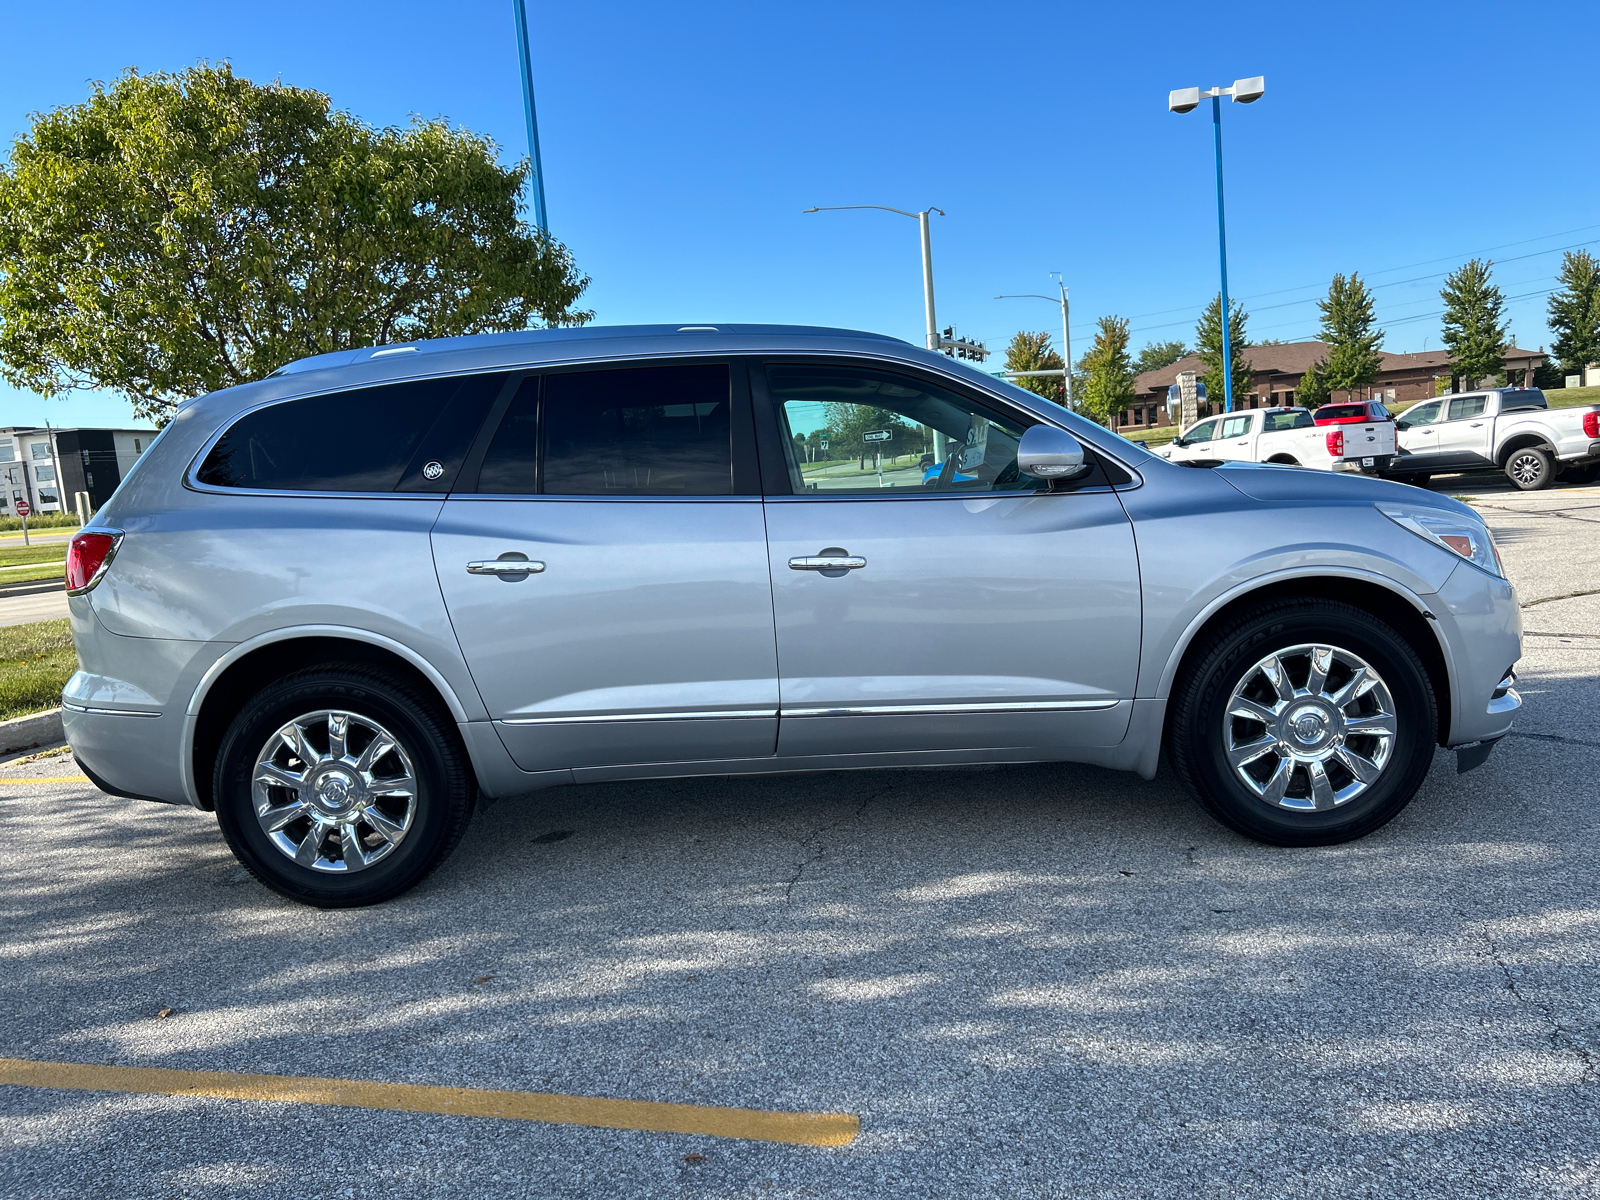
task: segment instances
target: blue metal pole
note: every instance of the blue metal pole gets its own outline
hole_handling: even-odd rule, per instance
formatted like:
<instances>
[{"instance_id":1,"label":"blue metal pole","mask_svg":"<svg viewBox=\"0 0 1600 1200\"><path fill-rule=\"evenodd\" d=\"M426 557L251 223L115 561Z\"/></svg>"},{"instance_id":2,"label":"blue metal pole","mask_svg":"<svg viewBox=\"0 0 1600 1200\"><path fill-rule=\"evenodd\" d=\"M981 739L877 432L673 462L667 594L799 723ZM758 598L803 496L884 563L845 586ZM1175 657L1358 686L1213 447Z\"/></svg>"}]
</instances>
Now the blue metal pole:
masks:
<instances>
[{"instance_id":1,"label":"blue metal pole","mask_svg":"<svg viewBox=\"0 0 1600 1200\"><path fill-rule=\"evenodd\" d=\"M1219 246L1221 273L1220 310L1224 366L1224 411L1231 413L1234 409L1231 346L1231 312L1228 295L1225 227L1220 95L1212 96L1217 186L1217 209L1219 229Z\"/></svg>"},{"instance_id":2,"label":"blue metal pole","mask_svg":"<svg viewBox=\"0 0 1600 1200\"><path fill-rule=\"evenodd\" d=\"M543 176L536 116L528 30L525 5L525 0L513 0L517 29L523 91L527 124L535 223L542 232L548 233Z\"/></svg>"}]
</instances>

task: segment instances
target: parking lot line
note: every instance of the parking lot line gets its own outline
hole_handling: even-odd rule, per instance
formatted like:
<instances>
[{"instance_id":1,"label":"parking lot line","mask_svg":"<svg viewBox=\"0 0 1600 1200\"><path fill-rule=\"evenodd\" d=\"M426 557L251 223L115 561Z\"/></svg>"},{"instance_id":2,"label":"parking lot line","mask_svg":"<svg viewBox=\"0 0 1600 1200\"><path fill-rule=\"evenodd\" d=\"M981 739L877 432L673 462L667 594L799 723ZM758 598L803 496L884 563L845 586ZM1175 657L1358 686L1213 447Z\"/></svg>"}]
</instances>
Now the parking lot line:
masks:
<instances>
[{"instance_id":1,"label":"parking lot line","mask_svg":"<svg viewBox=\"0 0 1600 1200\"><path fill-rule=\"evenodd\" d=\"M0 777L0 784L54 784L80 782L88 782L88 776L77 775L58 777Z\"/></svg>"},{"instance_id":2,"label":"parking lot line","mask_svg":"<svg viewBox=\"0 0 1600 1200\"><path fill-rule=\"evenodd\" d=\"M496 1090L303 1077L0 1059L0 1085L323 1105L564 1124L654 1132L691 1134L802 1145L844 1146L859 1135L860 1119L851 1114L788 1112Z\"/></svg>"}]
</instances>

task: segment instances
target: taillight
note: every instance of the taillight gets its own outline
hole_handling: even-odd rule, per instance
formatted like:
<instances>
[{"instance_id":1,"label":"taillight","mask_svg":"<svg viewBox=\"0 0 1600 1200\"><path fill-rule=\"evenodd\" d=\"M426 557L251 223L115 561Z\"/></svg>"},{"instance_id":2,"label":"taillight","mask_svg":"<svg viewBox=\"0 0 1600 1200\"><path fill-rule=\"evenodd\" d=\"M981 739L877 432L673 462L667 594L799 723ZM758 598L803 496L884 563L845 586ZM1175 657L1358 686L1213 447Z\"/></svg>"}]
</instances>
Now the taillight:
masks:
<instances>
[{"instance_id":1,"label":"taillight","mask_svg":"<svg viewBox=\"0 0 1600 1200\"><path fill-rule=\"evenodd\" d=\"M1337 430L1326 434L1326 444L1329 455L1336 457L1342 457L1344 453L1344 435L1342 430Z\"/></svg>"},{"instance_id":2,"label":"taillight","mask_svg":"<svg viewBox=\"0 0 1600 1200\"><path fill-rule=\"evenodd\" d=\"M70 595L78 595L89 591L99 582L113 558L123 536L121 531L95 531L80 532L72 538L68 549L65 568L66 591Z\"/></svg>"},{"instance_id":3,"label":"taillight","mask_svg":"<svg viewBox=\"0 0 1600 1200\"><path fill-rule=\"evenodd\" d=\"M1600 438L1600 412L1591 411L1583 415L1582 426L1585 436L1592 438Z\"/></svg>"}]
</instances>

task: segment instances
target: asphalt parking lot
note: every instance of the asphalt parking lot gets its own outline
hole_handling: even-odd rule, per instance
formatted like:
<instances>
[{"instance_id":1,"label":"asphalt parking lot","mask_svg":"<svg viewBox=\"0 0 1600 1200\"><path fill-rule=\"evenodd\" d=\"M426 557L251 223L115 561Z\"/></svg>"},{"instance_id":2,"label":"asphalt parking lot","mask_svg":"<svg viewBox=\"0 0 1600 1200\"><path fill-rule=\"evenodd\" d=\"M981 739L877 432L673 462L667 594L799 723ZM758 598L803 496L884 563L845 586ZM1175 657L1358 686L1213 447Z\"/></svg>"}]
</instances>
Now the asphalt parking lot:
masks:
<instances>
[{"instance_id":1,"label":"asphalt parking lot","mask_svg":"<svg viewBox=\"0 0 1600 1200\"><path fill-rule=\"evenodd\" d=\"M208 814L102 796L62 757L0 768L0 1058L424 1084L859 1117L860 1134L844 1145L810 1145L287 1102L0 1086L0 1195L159 1197L705 1196L710 1197L1597 1196L1600 1179L1600 487L1521 495L1500 484L1438 480L1435 490L1472 495L1496 532L1527 623L1523 719L1483 768L1461 777L1442 751L1419 798L1389 828L1350 846L1292 852L1248 843L1205 818L1165 770L1153 784L1095 768L1053 765L589 786L500 803L478 817L457 855L419 889L378 909L319 913L267 894L234 863Z\"/></svg>"}]
</instances>

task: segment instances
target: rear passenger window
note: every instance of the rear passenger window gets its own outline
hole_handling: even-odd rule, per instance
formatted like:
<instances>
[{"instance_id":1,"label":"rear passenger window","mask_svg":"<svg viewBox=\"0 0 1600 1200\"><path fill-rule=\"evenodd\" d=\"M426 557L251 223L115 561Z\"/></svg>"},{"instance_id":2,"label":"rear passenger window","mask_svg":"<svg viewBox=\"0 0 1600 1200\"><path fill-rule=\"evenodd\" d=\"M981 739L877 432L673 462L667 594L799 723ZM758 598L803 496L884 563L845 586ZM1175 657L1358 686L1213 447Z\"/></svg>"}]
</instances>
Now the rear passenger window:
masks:
<instances>
[{"instance_id":1,"label":"rear passenger window","mask_svg":"<svg viewBox=\"0 0 1600 1200\"><path fill-rule=\"evenodd\" d=\"M441 493L450 490L472 440L507 377L497 374L412 381L321 395L272 405L243 416L217 441L195 475L198 482L217 487L290 491L380 493L398 490Z\"/></svg>"},{"instance_id":2,"label":"rear passenger window","mask_svg":"<svg viewBox=\"0 0 1600 1200\"><path fill-rule=\"evenodd\" d=\"M1250 420L1248 416L1227 418L1223 423L1219 437L1223 439L1241 438L1248 435Z\"/></svg>"},{"instance_id":3,"label":"rear passenger window","mask_svg":"<svg viewBox=\"0 0 1600 1200\"><path fill-rule=\"evenodd\" d=\"M485 456L478 483L479 492L509 494L715 496L733 494L729 370L725 364L629 368L544 375L540 397L536 379L525 383L500 425Z\"/></svg>"},{"instance_id":4,"label":"rear passenger window","mask_svg":"<svg viewBox=\"0 0 1600 1200\"><path fill-rule=\"evenodd\" d=\"M1482 415L1485 410L1487 397L1483 395L1460 397L1449 402L1448 420L1459 420Z\"/></svg>"}]
</instances>

